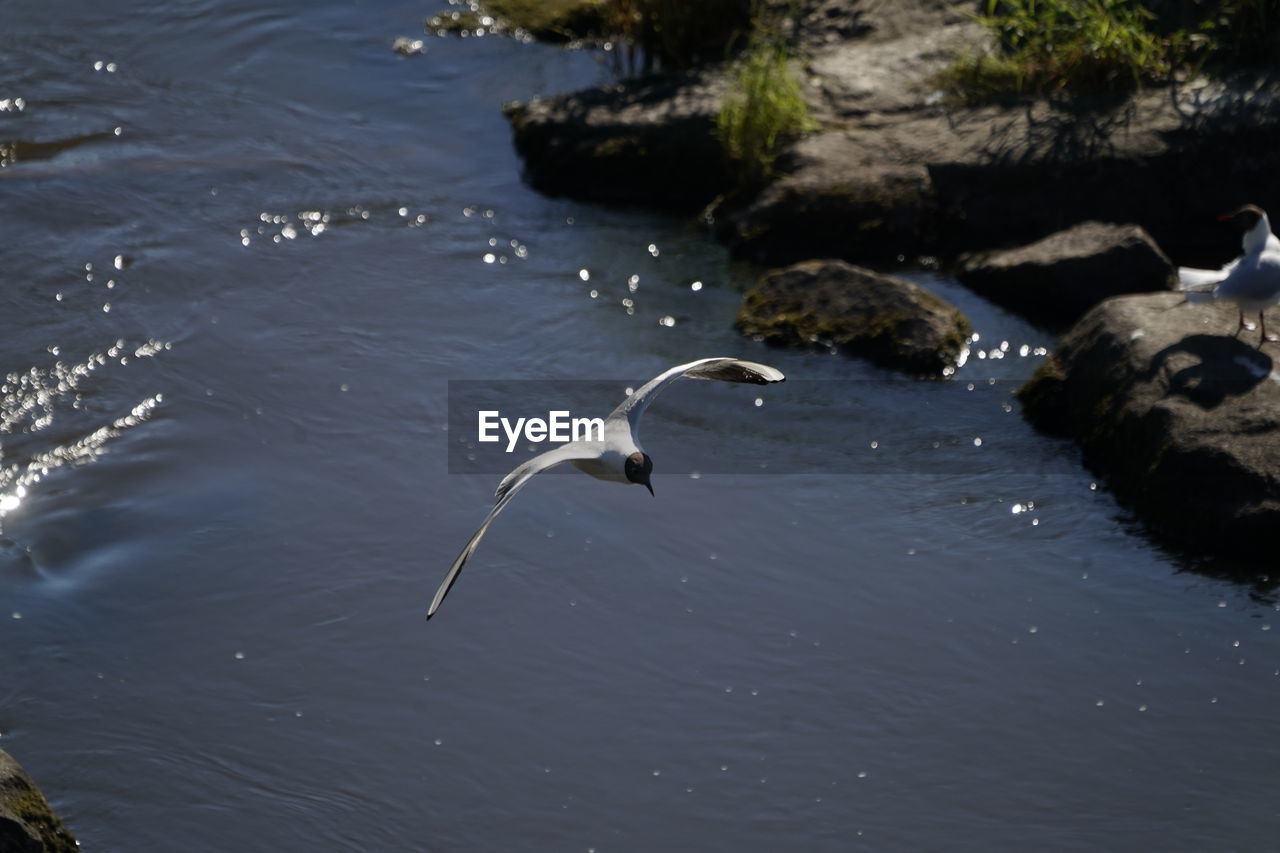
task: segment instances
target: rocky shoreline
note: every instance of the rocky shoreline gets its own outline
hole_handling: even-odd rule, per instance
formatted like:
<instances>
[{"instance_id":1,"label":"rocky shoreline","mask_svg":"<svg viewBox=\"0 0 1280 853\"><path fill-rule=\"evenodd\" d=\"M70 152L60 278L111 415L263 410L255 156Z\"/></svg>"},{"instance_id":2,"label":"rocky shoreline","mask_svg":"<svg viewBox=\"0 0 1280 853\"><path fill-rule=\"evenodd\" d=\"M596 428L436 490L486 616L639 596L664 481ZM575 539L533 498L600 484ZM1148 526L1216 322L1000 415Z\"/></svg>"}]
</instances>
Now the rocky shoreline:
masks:
<instances>
[{"instance_id":1,"label":"rocky shoreline","mask_svg":"<svg viewBox=\"0 0 1280 853\"><path fill-rule=\"evenodd\" d=\"M1026 416L1041 430L1077 439L1089 467L1105 473L1116 496L1130 505L1166 540L1202 553L1231 555L1261 562L1274 560L1275 534L1280 525L1280 377L1271 354L1230 334L1238 322L1233 307L1189 305L1179 293L1120 296L1098 305L1065 335L1034 377L1019 392Z\"/></svg>"},{"instance_id":2,"label":"rocky shoreline","mask_svg":"<svg viewBox=\"0 0 1280 853\"><path fill-rule=\"evenodd\" d=\"M16 853L70 853L79 849L78 843L49 805L43 794L23 768L5 750L0 750L0 851Z\"/></svg>"},{"instance_id":3,"label":"rocky shoreline","mask_svg":"<svg viewBox=\"0 0 1280 853\"><path fill-rule=\"evenodd\" d=\"M1215 214L1256 196L1271 186L1271 154L1280 135L1280 91L1271 80L1248 78L1229 83L1196 80L1177 87L1141 91L1123 100L1094 98L1024 100L1002 105L969 106L947 102L934 80L953 53L986 38L965 16L971 4L903 2L886 21L864 14L854 37L832 41L817 34L808 42L806 98L823 128L796 143L782 162L784 174L758 192L735 196L712 132L726 85L723 69L626 80L613 85L506 106L528 181L543 191L596 201L641 204L686 212L711 205L716 234L737 256L776 266L819 256L882 263L1019 245L1090 219L1141 225L1182 264L1231 255L1235 244L1204 224Z\"/></svg>"},{"instance_id":4,"label":"rocky shoreline","mask_svg":"<svg viewBox=\"0 0 1280 853\"><path fill-rule=\"evenodd\" d=\"M1180 305L1175 265L1217 267L1239 253L1239 233L1215 222L1214 215L1248 202L1280 209L1280 187L1272 177L1280 131L1280 89L1272 79L1192 80L1119 98L1041 98L975 106L951 102L937 89L936 75L956 52L982 45L987 36L972 18L973 4L926 0L889 4L811 0L798 23L807 101L822 128L795 143L782 158L780 177L751 193L737 189L712 132L728 79L723 69L627 80L615 85L506 105L527 180L541 191L588 200L659 207L702 216L736 257L772 267L746 295L736 325L754 338L799 346L832 346L912 375L945 375L956 357L954 342L968 321L931 295L842 262L889 267L938 260L973 290L1066 336L1021 394L1027 417L1040 429L1077 438L1090 465L1165 538L1202 551L1260 557L1280 504L1280 382L1269 351L1231 338L1230 308Z\"/></svg>"}]
</instances>

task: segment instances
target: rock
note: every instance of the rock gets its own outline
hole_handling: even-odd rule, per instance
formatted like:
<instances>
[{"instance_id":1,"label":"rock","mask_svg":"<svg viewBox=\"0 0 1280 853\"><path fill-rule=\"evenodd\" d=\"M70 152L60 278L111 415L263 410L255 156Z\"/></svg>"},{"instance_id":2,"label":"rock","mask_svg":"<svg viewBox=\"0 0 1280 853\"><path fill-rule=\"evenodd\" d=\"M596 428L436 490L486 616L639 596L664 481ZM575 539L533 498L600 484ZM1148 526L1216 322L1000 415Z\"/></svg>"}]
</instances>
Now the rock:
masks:
<instances>
[{"instance_id":1,"label":"rock","mask_svg":"<svg viewBox=\"0 0 1280 853\"><path fill-rule=\"evenodd\" d=\"M787 167L793 170L744 203L731 202L714 212L714 226L718 238L727 244L734 255L766 264L783 264L814 257L891 261L917 257L925 247L936 246L941 216L932 180L926 167L881 156L878 149L855 135L836 132L815 135L799 142L788 156Z\"/></svg>"},{"instance_id":2,"label":"rock","mask_svg":"<svg viewBox=\"0 0 1280 853\"><path fill-rule=\"evenodd\" d=\"M865 356L876 363L915 374L942 375L955 365L971 334L969 322L955 307L913 283L880 274L836 260L803 262L766 273L745 295L734 325L742 332L771 343L795 346L836 346L851 354Z\"/></svg>"},{"instance_id":3,"label":"rock","mask_svg":"<svg viewBox=\"0 0 1280 853\"><path fill-rule=\"evenodd\" d=\"M1134 507L1154 528L1170 541L1208 552L1274 560L1280 517L1280 386L1274 360L1277 346L1255 347L1256 338L1234 339L1237 315L1230 305L1188 305L1178 293L1119 296L1094 307L1068 332L1031 381L1018 392L1027 418L1043 430L1073 437L1082 445L1087 465L1106 476L1116 496Z\"/></svg>"},{"instance_id":4,"label":"rock","mask_svg":"<svg viewBox=\"0 0 1280 853\"><path fill-rule=\"evenodd\" d=\"M982 39L982 27L974 21L955 24L943 24L932 21L922 29L908 29L905 34L890 38L867 38L841 41L817 53L808 68L816 79L825 103L814 105L819 109L826 107L841 118L875 116L916 109L926 103L938 90L934 78L956 54Z\"/></svg>"},{"instance_id":5,"label":"rock","mask_svg":"<svg viewBox=\"0 0 1280 853\"><path fill-rule=\"evenodd\" d=\"M696 210L729 187L729 168L713 131L725 84L722 77L713 73L692 73L675 76L651 76L614 85L508 105L503 108L512 125L516 149L524 159L526 179L541 192L598 201L636 203L671 209Z\"/></svg>"},{"instance_id":6,"label":"rock","mask_svg":"<svg viewBox=\"0 0 1280 853\"><path fill-rule=\"evenodd\" d=\"M1138 226L1086 222L1020 248L963 256L956 274L962 283L993 301L1047 325L1061 327L1068 325L1102 300L1117 295L1175 289L1178 280L1175 267L1145 231Z\"/></svg>"},{"instance_id":7,"label":"rock","mask_svg":"<svg viewBox=\"0 0 1280 853\"><path fill-rule=\"evenodd\" d=\"M7 853L72 853L78 849L77 842L54 813L38 788L21 766L6 751L0 750L0 851Z\"/></svg>"}]
</instances>

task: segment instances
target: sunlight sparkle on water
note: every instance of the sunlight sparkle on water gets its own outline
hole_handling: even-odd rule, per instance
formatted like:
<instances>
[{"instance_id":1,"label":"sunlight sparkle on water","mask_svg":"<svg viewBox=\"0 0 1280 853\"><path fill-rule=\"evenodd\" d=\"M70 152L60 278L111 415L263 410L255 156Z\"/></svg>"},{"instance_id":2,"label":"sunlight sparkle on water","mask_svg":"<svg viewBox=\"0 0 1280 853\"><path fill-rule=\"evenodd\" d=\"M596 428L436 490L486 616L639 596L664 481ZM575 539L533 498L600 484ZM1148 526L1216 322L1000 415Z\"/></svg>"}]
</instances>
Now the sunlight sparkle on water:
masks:
<instances>
[{"instance_id":1,"label":"sunlight sparkle on water","mask_svg":"<svg viewBox=\"0 0 1280 853\"><path fill-rule=\"evenodd\" d=\"M8 373L0 386L0 435L21 432L29 436L38 434L73 412L82 412L81 395L94 372L110 364L128 365L130 349L136 358L148 358L171 348L170 343L152 340L131 348L121 339L102 352L92 353L79 363L69 365L60 360L46 368L32 367L23 372ZM74 438L60 436L61 443L47 449L29 452L24 460L0 468L0 517L16 510L27 496L28 488L56 469L88 463L103 455L109 442L125 430L148 421L163 398L160 393L141 400L125 415Z\"/></svg>"}]
</instances>

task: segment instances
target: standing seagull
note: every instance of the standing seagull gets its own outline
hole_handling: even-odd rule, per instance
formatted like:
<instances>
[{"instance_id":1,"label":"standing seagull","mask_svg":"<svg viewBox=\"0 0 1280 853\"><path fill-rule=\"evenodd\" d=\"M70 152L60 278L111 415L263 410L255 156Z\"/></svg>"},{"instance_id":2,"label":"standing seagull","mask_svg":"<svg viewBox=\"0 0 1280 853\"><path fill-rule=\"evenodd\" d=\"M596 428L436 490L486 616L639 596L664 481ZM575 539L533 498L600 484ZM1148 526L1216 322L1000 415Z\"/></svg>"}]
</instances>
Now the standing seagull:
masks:
<instances>
[{"instance_id":1,"label":"standing seagull","mask_svg":"<svg viewBox=\"0 0 1280 853\"><path fill-rule=\"evenodd\" d=\"M697 360L670 368L644 385L614 410L604 422L602 441L572 441L527 460L502 479L495 493L496 503L453 563L431 602L427 615L428 620L437 610L494 519L521 488L536 474L566 462L597 479L643 485L653 494L650 478L653 461L642 450L638 437L639 421L648 405L666 386L682 377L764 385L786 379L779 370L759 363L723 357L711 357Z\"/></svg>"},{"instance_id":2,"label":"standing seagull","mask_svg":"<svg viewBox=\"0 0 1280 853\"><path fill-rule=\"evenodd\" d=\"M1223 300L1235 303L1240 313L1236 334L1253 326L1245 322L1245 312L1258 311L1260 330L1259 346L1268 341L1279 340L1276 336L1268 335L1265 328L1264 310L1280 301L1280 239L1272 233L1266 212L1254 205L1245 205L1234 212L1218 217L1222 221L1231 221L1244 230L1242 245L1244 254L1219 270L1205 270L1183 267L1178 270L1179 279L1189 301Z\"/></svg>"}]
</instances>

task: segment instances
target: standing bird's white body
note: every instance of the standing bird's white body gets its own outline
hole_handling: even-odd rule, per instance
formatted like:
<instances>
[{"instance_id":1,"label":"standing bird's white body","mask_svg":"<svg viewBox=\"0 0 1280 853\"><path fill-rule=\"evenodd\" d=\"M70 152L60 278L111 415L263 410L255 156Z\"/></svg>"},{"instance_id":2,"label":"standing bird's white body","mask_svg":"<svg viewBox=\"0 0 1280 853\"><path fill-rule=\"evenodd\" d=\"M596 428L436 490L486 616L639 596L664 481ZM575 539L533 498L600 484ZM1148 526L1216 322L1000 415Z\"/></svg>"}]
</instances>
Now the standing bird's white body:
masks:
<instances>
[{"instance_id":1,"label":"standing bird's white body","mask_svg":"<svg viewBox=\"0 0 1280 853\"><path fill-rule=\"evenodd\" d=\"M502 479L495 493L496 503L453 563L435 595L427 613L428 620L435 613L493 521L515 494L536 474L566 462L595 478L608 481L643 485L653 493L650 481L652 462L640 446L638 436L639 421L650 402L666 386L681 378L707 379L742 383L763 384L784 381L784 375L776 369L759 363L723 357L701 359L673 367L648 382L632 394L607 417L601 441L572 441L527 460Z\"/></svg>"},{"instance_id":2,"label":"standing bird's white body","mask_svg":"<svg viewBox=\"0 0 1280 853\"><path fill-rule=\"evenodd\" d=\"M1227 301L1236 304L1240 313L1236 335L1243 329L1252 328L1245 320L1245 313L1258 312L1261 336L1259 344L1278 339L1266 333L1264 311L1280 301L1280 238L1273 234L1266 213L1255 205L1246 205L1233 213L1219 218L1234 222L1244 229L1242 244L1244 254L1219 270L1206 270L1182 267L1178 271L1180 283L1189 301Z\"/></svg>"}]
</instances>

